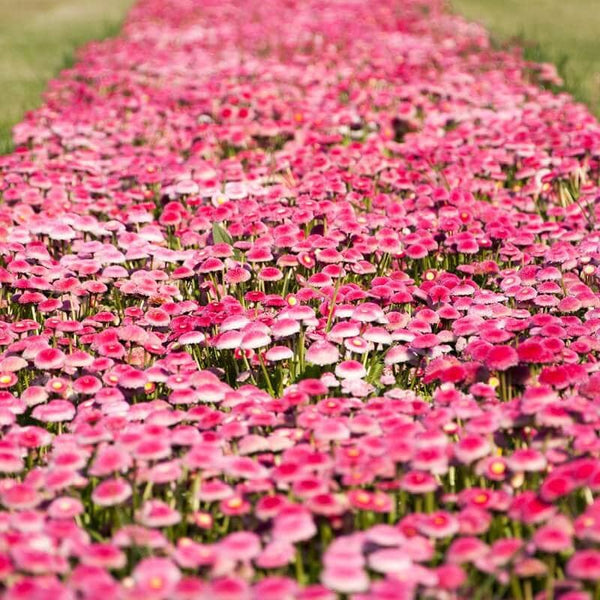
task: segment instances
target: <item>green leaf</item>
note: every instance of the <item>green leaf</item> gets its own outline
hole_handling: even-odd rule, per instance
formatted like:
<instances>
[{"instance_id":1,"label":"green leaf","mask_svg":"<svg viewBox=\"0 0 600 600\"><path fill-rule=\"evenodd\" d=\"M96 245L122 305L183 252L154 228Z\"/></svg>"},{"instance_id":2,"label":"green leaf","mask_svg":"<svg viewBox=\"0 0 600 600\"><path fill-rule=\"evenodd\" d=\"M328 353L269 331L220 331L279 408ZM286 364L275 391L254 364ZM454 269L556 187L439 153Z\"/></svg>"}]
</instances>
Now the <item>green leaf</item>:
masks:
<instances>
[{"instance_id":1,"label":"green leaf","mask_svg":"<svg viewBox=\"0 0 600 600\"><path fill-rule=\"evenodd\" d=\"M212 234L214 244L221 243L226 243L233 246L233 239L226 229L217 223L213 223Z\"/></svg>"}]
</instances>

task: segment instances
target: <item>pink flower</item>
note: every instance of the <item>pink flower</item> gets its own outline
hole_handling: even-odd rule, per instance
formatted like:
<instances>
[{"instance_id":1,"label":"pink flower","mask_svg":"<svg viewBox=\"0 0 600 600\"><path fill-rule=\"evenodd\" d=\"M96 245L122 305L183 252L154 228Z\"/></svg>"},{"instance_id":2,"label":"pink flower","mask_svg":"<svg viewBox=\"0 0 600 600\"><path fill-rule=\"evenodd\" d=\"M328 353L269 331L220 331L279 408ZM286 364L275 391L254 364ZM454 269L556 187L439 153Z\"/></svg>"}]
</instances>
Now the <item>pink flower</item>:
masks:
<instances>
[{"instance_id":1,"label":"pink flower","mask_svg":"<svg viewBox=\"0 0 600 600\"><path fill-rule=\"evenodd\" d=\"M136 592L147 598L170 598L175 588L181 577L180 571L168 558L144 558L133 570L133 577L136 587Z\"/></svg>"},{"instance_id":2,"label":"pink flower","mask_svg":"<svg viewBox=\"0 0 600 600\"><path fill-rule=\"evenodd\" d=\"M448 562L461 564L462 563L472 563L480 556L485 554L488 548L484 542L477 538L473 537L461 537L455 539L450 545L447 551Z\"/></svg>"},{"instance_id":3,"label":"pink flower","mask_svg":"<svg viewBox=\"0 0 600 600\"><path fill-rule=\"evenodd\" d=\"M241 579L233 576L228 576L215 579L210 583L210 590L207 596L216 600L228 600L236 598L247 598L249 595L249 588L248 583Z\"/></svg>"},{"instance_id":4,"label":"pink flower","mask_svg":"<svg viewBox=\"0 0 600 600\"><path fill-rule=\"evenodd\" d=\"M124 479L107 479L98 484L92 493L92 498L94 502L100 506L107 507L121 504L131 497L132 492L131 487Z\"/></svg>"},{"instance_id":5,"label":"pink flower","mask_svg":"<svg viewBox=\"0 0 600 600\"><path fill-rule=\"evenodd\" d=\"M332 364L335 364L338 360L339 356L339 352L336 346L324 340L316 341L306 350L306 358L307 362L321 366Z\"/></svg>"},{"instance_id":6,"label":"pink flower","mask_svg":"<svg viewBox=\"0 0 600 600\"><path fill-rule=\"evenodd\" d=\"M600 578L600 551L590 549L588 550L579 550L570 558L567 564L567 572L570 576L575 578L589 580L597 582Z\"/></svg>"},{"instance_id":7,"label":"pink flower","mask_svg":"<svg viewBox=\"0 0 600 600\"><path fill-rule=\"evenodd\" d=\"M339 377L346 380L353 380L360 379L366 376L367 372L363 365L359 362L355 360L345 360L338 364L335 369L335 374Z\"/></svg>"},{"instance_id":8,"label":"pink flower","mask_svg":"<svg viewBox=\"0 0 600 600\"><path fill-rule=\"evenodd\" d=\"M167 504L159 500L148 500L143 505L137 515L137 521L147 527L168 527L176 524L180 522L181 516L178 511L172 508Z\"/></svg>"},{"instance_id":9,"label":"pink flower","mask_svg":"<svg viewBox=\"0 0 600 600\"><path fill-rule=\"evenodd\" d=\"M34 508L40 503L41 499L35 488L26 483L14 482L0 490L0 499L3 505L8 508L18 510L24 510Z\"/></svg>"},{"instance_id":10,"label":"pink flower","mask_svg":"<svg viewBox=\"0 0 600 600\"><path fill-rule=\"evenodd\" d=\"M36 406L32 412L32 416L37 420L49 423L53 423L72 420L75 415L75 408L72 403L65 400L53 400L46 404Z\"/></svg>"},{"instance_id":11,"label":"pink flower","mask_svg":"<svg viewBox=\"0 0 600 600\"><path fill-rule=\"evenodd\" d=\"M406 571L410 570L412 566L412 562L408 554L397 548L389 548L377 550L369 555L368 563L370 568L376 572L394 574L398 575Z\"/></svg>"},{"instance_id":12,"label":"pink flower","mask_svg":"<svg viewBox=\"0 0 600 600\"><path fill-rule=\"evenodd\" d=\"M557 518L551 523L544 525L537 529L533 537L533 541L537 548L543 552L554 553L566 551L572 547L572 527L569 521L563 518Z\"/></svg>"},{"instance_id":13,"label":"pink flower","mask_svg":"<svg viewBox=\"0 0 600 600\"><path fill-rule=\"evenodd\" d=\"M100 567L108 569L122 569L127 563L126 555L117 547L111 544L104 543L91 544L84 548L80 555L80 559L83 564L94 567Z\"/></svg>"},{"instance_id":14,"label":"pink flower","mask_svg":"<svg viewBox=\"0 0 600 600\"><path fill-rule=\"evenodd\" d=\"M435 491L438 485L434 477L427 473L416 471L410 471L401 478L400 485L402 489L414 494L420 494Z\"/></svg>"},{"instance_id":15,"label":"pink flower","mask_svg":"<svg viewBox=\"0 0 600 600\"><path fill-rule=\"evenodd\" d=\"M238 532L227 535L219 544L219 548L224 552L226 556L234 560L241 561L248 561L258 556L261 550L261 546L260 541L257 535L251 532Z\"/></svg>"},{"instance_id":16,"label":"pink flower","mask_svg":"<svg viewBox=\"0 0 600 600\"><path fill-rule=\"evenodd\" d=\"M539 342L533 340L529 340L519 345L517 349L519 360L526 363L545 363L552 362L553 357L551 352L543 347Z\"/></svg>"},{"instance_id":17,"label":"pink flower","mask_svg":"<svg viewBox=\"0 0 600 600\"><path fill-rule=\"evenodd\" d=\"M96 476L103 476L118 472L124 472L128 470L132 463L132 458L126 450L118 446L104 446L98 450L89 470L90 474Z\"/></svg>"},{"instance_id":18,"label":"pink flower","mask_svg":"<svg viewBox=\"0 0 600 600\"><path fill-rule=\"evenodd\" d=\"M493 346L489 351L486 357L485 362L489 369L496 371L504 371L518 364L519 362L519 356L516 350L510 346L504 345L500 345L496 346Z\"/></svg>"},{"instance_id":19,"label":"pink flower","mask_svg":"<svg viewBox=\"0 0 600 600\"><path fill-rule=\"evenodd\" d=\"M361 568L348 565L337 564L326 567L321 574L321 582L330 589L342 594L353 594L366 591L369 586L369 578L366 572Z\"/></svg>"},{"instance_id":20,"label":"pink flower","mask_svg":"<svg viewBox=\"0 0 600 600\"><path fill-rule=\"evenodd\" d=\"M272 346L265 354L265 358L272 362L277 362L291 359L294 355L293 351L289 348L285 346Z\"/></svg>"},{"instance_id":21,"label":"pink flower","mask_svg":"<svg viewBox=\"0 0 600 600\"><path fill-rule=\"evenodd\" d=\"M264 578L255 585L253 590L257 597L264 598L264 600L296 600L299 589L298 584L290 578L274 576L270 576Z\"/></svg>"},{"instance_id":22,"label":"pink flower","mask_svg":"<svg viewBox=\"0 0 600 600\"><path fill-rule=\"evenodd\" d=\"M47 510L50 517L56 519L70 519L83 513L85 509L83 503L78 499L65 496L53 499Z\"/></svg>"},{"instance_id":23,"label":"pink flower","mask_svg":"<svg viewBox=\"0 0 600 600\"><path fill-rule=\"evenodd\" d=\"M534 472L541 471L545 468L547 463L546 459L541 452L532 448L522 448L514 451L512 455L508 459L508 464L513 471L527 471Z\"/></svg>"},{"instance_id":24,"label":"pink flower","mask_svg":"<svg viewBox=\"0 0 600 600\"><path fill-rule=\"evenodd\" d=\"M46 348L38 352L34 360L35 368L42 370L52 370L61 369L65 362L65 355L61 350L54 348Z\"/></svg>"},{"instance_id":25,"label":"pink flower","mask_svg":"<svg viewBox=\"0 0 600 600\"><path fill-rule=\"evenodd\" d=\"M468 464L474 461L482 458L489 454L491 450L491 446L487 440L481 436L473 434L469 434L462 437L454 446L454 455L463 463Z\"/></svg>"},{"instance_id":26,"label":"pink flower","mask_svg":"<svg viewBox=\"0 0 600 600\"><path fill-rule=\"evenodd\" d=\"M458 531L459 525L455 517L446 512L439 511L422 517L419 521L418 526L421 533L434 538L444 538L452 536Z\"/></svg>"},{"instance_id":27,"label":"pink flower","mask_svg":"<svg viewBox=\"0 0 600 600\"><path fill-rule=\"evenodd\" d=\"M258 567L268 569L283 567L288 565L293 561L295 554L295 548L291 543L282 541L273 541L266 545L259 555L255 558L255 562Z\"/></svg>"},{"instance_id":28,"label":"pink flower","mask_svg":"<svg viewBox=\"0 0 600 600\"><path fill-rule=\"evenodd\" d=\"M293 543L310 539L316 534L317 530L314 522L309 512L305 509L299 506L289 506L281 509L275 517L273 527L272 535L274 540Z\"/></svg>"}]
</instances>

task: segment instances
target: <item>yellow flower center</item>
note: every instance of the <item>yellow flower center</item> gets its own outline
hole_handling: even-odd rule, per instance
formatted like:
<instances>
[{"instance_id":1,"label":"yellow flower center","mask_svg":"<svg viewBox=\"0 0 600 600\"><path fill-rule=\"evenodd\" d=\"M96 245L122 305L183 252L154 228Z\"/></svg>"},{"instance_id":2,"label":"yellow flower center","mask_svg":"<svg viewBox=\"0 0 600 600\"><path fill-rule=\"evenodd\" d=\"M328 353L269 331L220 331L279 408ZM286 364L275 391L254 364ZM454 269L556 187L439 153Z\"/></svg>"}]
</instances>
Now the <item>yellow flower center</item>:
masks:
<instances>
[{"instance_id":1,"label":"yellow flower center","mask_svg":"<svg viewBox=\"0 0 600 600\"><path fill-rule=\"evenodd\" d=\"M198 515L197 520L198 524L203 525L210 525L212 521L212 519L210 515L206 514L200 514L202 515Z\"/></svg>"},{"instance_id":2,"label":"yellow flower center","mask_svg":"<svg viewBox=\"0 0 600 600\"><path fill-rule=\"evenodd\" d=\"M164 584L164 579L158 576L153 576L149 581L149 586L151 589L158 590L162 588Z\"/></svg>"},{"instance_id":3,"label":"yellow flower center","mask_svg":"<svg viewBox=\"0 0 600 600\"><path fill-rule=\"evenodd\" d=\"M366 492L359 492L356 497L356 501L360 504L369 504L371 500L371 499L370 495Z\"/></svg>"},{"instance_id":4,"label":"yellow flower center","mask_svg":"<svg viewBox=\"0 0 600 600\"><path fill-rule=\"evenodd\" d=\"M504 473L506 469L506 467L504 463L500 461L495 461L497 462L493 462L490 466L490 469L492 473L499 475Z\"/></svg>"}]
</instances>

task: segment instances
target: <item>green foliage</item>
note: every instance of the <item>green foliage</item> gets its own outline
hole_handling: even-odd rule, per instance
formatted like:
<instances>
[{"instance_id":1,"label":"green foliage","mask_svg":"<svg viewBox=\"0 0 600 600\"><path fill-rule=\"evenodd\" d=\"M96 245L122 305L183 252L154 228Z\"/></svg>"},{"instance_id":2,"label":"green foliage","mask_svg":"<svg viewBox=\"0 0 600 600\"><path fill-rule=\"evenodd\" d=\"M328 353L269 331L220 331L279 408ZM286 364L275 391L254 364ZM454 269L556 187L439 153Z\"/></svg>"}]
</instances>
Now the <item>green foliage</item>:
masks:
<instances>
[{"instance_id":1,"label":"green foliage","mask_svg":"<svg viewBox=\"0 0 600 600\"><path fill-rule=\"evenodd\" d=\"M492 41L501 46L517 44L523 48L525 59L537 62L549 62L554 64L565 83L564 87L577 101L585 102L596 115L600 117L600 13L597 0L503 0L451 0L453 9L471 20L481 22L492 34Z\"/></svg>"},{"instance_id":2,"label":"green foliage","mask_svg":"<svg viewBox=\"0 0 600 600\"><path fill-rule=\"evenodd\" d=\"M212 233L213 239L213 244L222 243L226 243L233 246L233 240L227 230L217 223L213 223Z\"/></svg>"},{"instance_id":3,"label":"green foliage","mask_svg":"<svg viewBox=\"0 0 600 600\"><path fill-rule=\"evenodd\" d=\"M114 36L120 29L124 16L134 0L5 0L0 0L0 82L4 92L0 97L0 154L10 152L13 147L11 131L14 124L20 121L25 113L41 104L41 95L49 80L63 69L69 68L74 64L76 49L90 40Z\"/></svg>"}]
</instances>

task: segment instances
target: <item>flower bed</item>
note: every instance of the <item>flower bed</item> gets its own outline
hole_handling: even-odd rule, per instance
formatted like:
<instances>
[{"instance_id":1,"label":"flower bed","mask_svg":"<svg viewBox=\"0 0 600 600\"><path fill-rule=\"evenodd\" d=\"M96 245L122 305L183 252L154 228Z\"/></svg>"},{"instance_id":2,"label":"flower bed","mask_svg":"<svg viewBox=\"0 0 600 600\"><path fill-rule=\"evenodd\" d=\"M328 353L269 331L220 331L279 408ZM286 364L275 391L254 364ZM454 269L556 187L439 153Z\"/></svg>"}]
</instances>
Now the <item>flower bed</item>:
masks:
<instances>
[{"instance_id":1,"label":"flower bed","mask_svg":"<svg viewBox=\"0 0 600 600\"><path fill-rule=\"evenodd\" d=\"M89 46L78 63L50 85L44 106L15 128L16 153L0 158L0 427L0 575L6 600L193 599L328 600L345 595L356 600L489 598L588 600L600 598L600 376L599 213L600 127L583 107L547 89L560 85L555 71L491 49L484 30L446 13L436 0L386 2L142 0L133 10L121 38Z\"/></svg>"}]
</instances>

